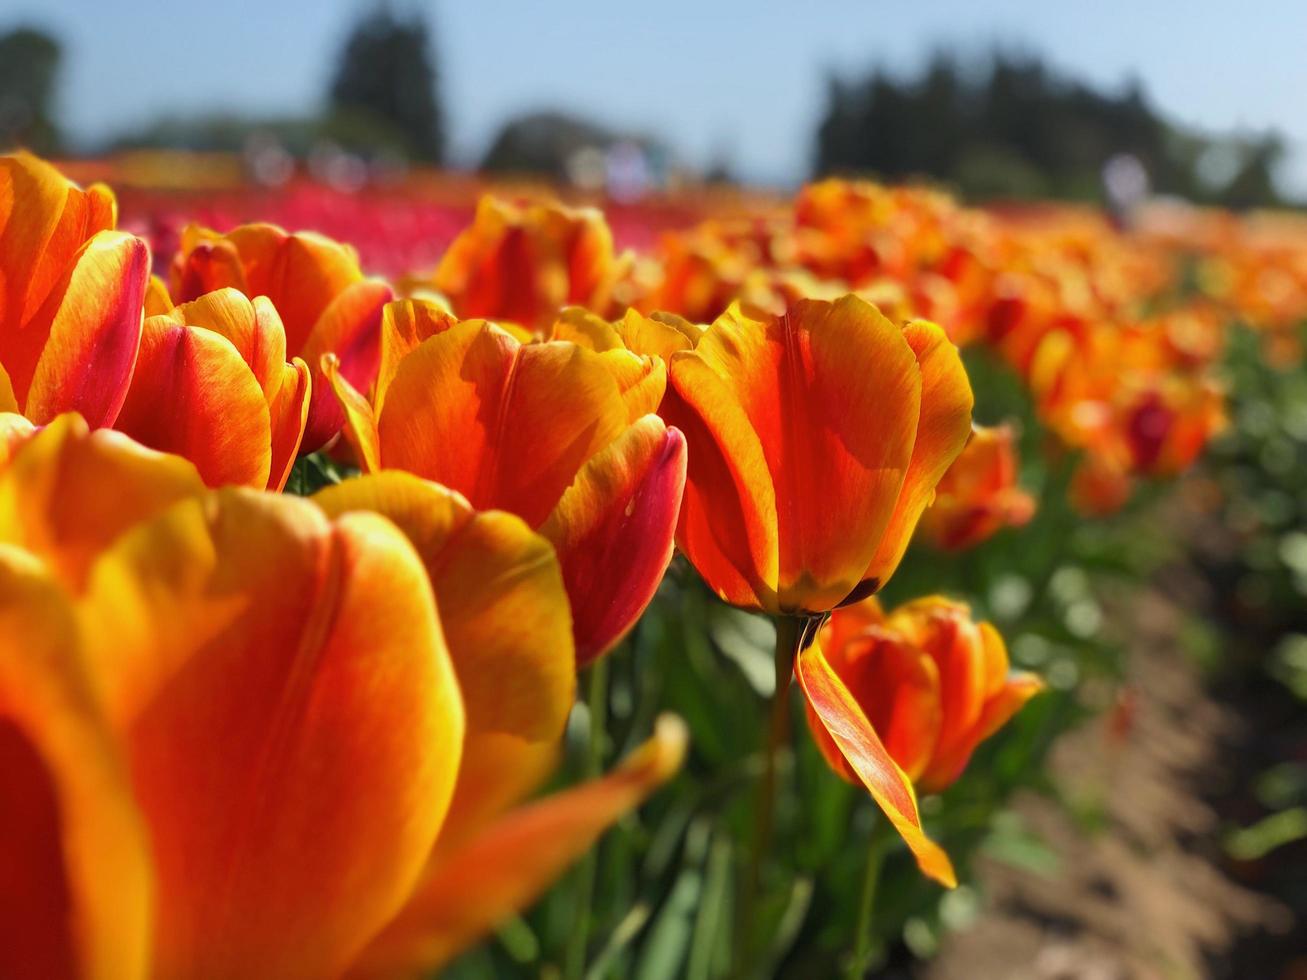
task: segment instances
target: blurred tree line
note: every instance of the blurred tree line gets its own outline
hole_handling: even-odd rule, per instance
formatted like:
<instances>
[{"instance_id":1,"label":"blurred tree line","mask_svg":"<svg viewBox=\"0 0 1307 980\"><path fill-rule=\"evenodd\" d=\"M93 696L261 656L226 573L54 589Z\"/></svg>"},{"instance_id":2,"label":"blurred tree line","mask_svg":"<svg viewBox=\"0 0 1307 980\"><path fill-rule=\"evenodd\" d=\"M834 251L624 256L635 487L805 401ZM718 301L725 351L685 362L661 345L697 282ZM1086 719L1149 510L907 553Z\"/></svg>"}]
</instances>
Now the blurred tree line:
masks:
<instances>
[{"instance_id":1,"label":"blurred tree line","mask_svg":"<svg viewBox=\"0 0 1307 980\"><path fill-rule=\"evenodd\" d=\"M1116 95L1102 92L1062 75L1035 56L998 51L982 67L968 63L953 53L937 53L916 77L899 78L880 68L853 81L833 76L828 80L828 104L816 135L816 169L819 174L866 173L892 180L926 177L947 182L972 199L1054 197L1093 200L1102 196L1102 168L1113 158L1126 153L1143 165L1153 190L1208 202L1247 207L1280 203L1271 177L1285 150L1274 135L1245 139L1212 139L1174 127L1157 114L1137 80Z\"/></svg>"},{"instance_id":2,"label":"blurred tree line","mask_svg":"<svg viewBox=\"0 0 1307 980\"><path fill-rule=\"evenodd\" d=\"M112 147L182 147L195 150L242 151L253 137L272 138L300 156L324 141L367 156L381 155L435 164L445 159L445 131L438 90L439 81L428 26L420 15L399 16L380 3L357 22L342 46L321 113L299 118L258 118L220 113L189 113L184 117L160 119L143 130L125 134L113 141ZM43 154L57 154L62 149L54 117L55 90L61 59L59 41L43 31L24 27L0 35L0 150L21 145Z\"/></svg>"},{"instance_id":3,"label":"blurred tree line","mask_svg":"<svg viewBox=\"0 0 1307 980\"><path fill-rule=\"evenodd\" d=\"M880 68L861 78L829 78L827 107L816 132L817 174L868 174L892 181L925 177L947 183L969 199L1053 197L1090 200L1102 198L1104 165L1125 155L1142 166L1153 191L1239 207L1279 204L1273 174L1285 151L1277 137L1217 138L1186 131L1161 118L1137 82L1110 94L1066 77L1035 56L999 51L982 64L940 52L914 77L898 77ZM109 148L153 146L239 152L271 141L296 157L306 157L325 147L367 158L441 164L447 155L436 58L427 19L415 13L404 17L380 2L360 17L342 44L321 111L292 119L196 113L165 119L114 140ZM62 151L54 104L61 54L57 39L26 26L0 35L0 149L21 144L48 156ZM529 113L507 121L481 164L486 170L536 172L555 179L570 179L568 168L580 149L634 144L651 159L671 158L671 150L653 136L614 132L576 115Z\"/></svg>"},{"instance_id":4,"label":"blurred tree line","mask_svg":"<svg viewBox=\"0 0 1307 980\"><path fill-rule=\"evenodd\" d=\"M55 39L42 31L25 26L0 35L0 149L21 145L43 154L54 154L60 149L60 136L54 121L54 95L61 55L61 48Z\"/></svg>"}]
</instances>

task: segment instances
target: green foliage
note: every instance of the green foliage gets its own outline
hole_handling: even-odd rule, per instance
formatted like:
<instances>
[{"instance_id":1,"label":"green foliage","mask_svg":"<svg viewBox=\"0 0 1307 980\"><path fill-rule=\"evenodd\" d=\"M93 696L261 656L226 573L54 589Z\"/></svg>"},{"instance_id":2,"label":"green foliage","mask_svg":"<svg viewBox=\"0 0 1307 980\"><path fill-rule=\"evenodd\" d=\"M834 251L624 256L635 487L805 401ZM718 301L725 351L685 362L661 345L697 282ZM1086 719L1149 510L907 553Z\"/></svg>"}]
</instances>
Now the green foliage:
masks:
<instances>
[{"instance_id":1,"label":"green foliage","mask_svg":"<svg viewBox=\"0 0 1307 980\"><path fill-rule=\"evenodd\" d=\"M943 795L920 801L927 828L955 860L965 887L950 894L923 878L900 841L889 840L873 925L873 969L892 954L928 955L946 931L971 921L983 900L967 873L978 853L1049 875L1057 874L1057 857L1006 808L1017 789L1053 793L1045 772L1045 755L1060 734L1091 716L1079 693L1092 678L1110 680L1120 673L1120 648L1111 637L1101 597L1105 584L1144 577L1164 553L1139 512L1079 534L1085 523L1064 501L1072 459L1048 462L1026 398L1006 367L987 355L971 353L968 365L986 423L1013 417L1023 428L1024 484L1040 496L1041 509L1032 523L958 556L913 549L884 592L888 605L934 591L969 600L978 616L993 619L1007 639L1016 666L1042 673L1051 687L978 751L964 776ZM767 620L722 605L678 556L646 615L624 647L611 655L605 767L639 741L660 710L683 715L693 735L684 772L600 842L589 925L587 980L623 977L710 980L731 976L738 967L735 927L744 885L766 734L774 629ZM879 813L865 792L832 774L807 731L802 698L791 691L791 742L781 754L774 843L755 900L760 926L747 943L758 975L797 978L840 975L849 956L869 839ZM460 979L557 975L569 941L578 883L575 875L560 882L513 930L461 959L447 974ZM573 725L565 783L580 779L586 768L585 723Z\"/></svg>"},{"instance_id":2,"label":"green foliage","mask_svg":"<svg viewBox=\"0 0 1307 980\"><path fill-rule=\"evenodd\" d=\"M293 468L285 488L286 493L301 496L310 496L324 487L338 483L355 472L348 467L343 467L324 452L317 452L297 460Z\"/></svg>"}]
</instances>

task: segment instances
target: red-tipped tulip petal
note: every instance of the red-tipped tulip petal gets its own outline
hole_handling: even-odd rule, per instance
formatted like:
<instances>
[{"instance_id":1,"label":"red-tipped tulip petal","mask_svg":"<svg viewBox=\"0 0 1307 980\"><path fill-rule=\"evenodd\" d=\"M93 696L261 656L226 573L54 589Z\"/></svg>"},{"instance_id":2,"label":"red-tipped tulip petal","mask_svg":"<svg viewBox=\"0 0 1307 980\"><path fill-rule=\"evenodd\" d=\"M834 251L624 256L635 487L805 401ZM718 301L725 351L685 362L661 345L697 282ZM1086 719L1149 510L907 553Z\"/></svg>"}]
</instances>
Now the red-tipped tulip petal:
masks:
<instances>
[{"instance_id":1,"label":"red-tipped tulip petal","mask_svg":"<svg viewBox=\"0 0 1307 980\"><path fill-rule=\"evenodd\" d=\"M183 325L168 317L151 317L144 327L137 370L116 427L142 444L161 451L178 454L193 461L208 486L243 485L260 488L268 486L271 463L271 429L268 405L253 372L231 342L214 330Z\"/></svg>"},{"instance_id":2,"label":"red-tipped tulip petal","mask_svg":"<svg viewBox=\"0 0 1307 980\"><path fill-rule=\"evenodd\" d=\"M336 295L324 310L301 347L291 348L310 365L318 365L324 353L332 353L338 358L338 372L356 389L367 390L377 376L380 356L379 341L383 307L394 297L390 286L378 280L363 280L352 284ZM340 431L345 416L328 386L318 374L315 378L303 446L308 453L321 447Z\"/></svg>"},{"instance_id":3,"label":"red-tipped tulip petal","mask_svg":"<svg viewBox=\"0 0 1307 980\"><path fill-rule=\"evenodd\" d=\"M86 242L33 318L19 335L4 339L0 354L25 414L39 425L66 411L79 411L92 427L110 426L116 418L130 383L140 341L145 290L149 274L149 251L143 241L122 232L102 231Z\"/></svg>"},{"instance_id":4,"label":"red-tipped tulip petal","mask_svg":"<svg viewBox=\"0 0 1307 980\"><path fill-rule=\"evenodd\" d=\"M685 440L676 428L667 428L659 417L651 415L640 420L586 463L540 531L555 545L571 605L578 666L583 665L606 653L631 629L652 598L672 556L675 531L685 479L686 459Z\"/></svg>"}]
</instances>

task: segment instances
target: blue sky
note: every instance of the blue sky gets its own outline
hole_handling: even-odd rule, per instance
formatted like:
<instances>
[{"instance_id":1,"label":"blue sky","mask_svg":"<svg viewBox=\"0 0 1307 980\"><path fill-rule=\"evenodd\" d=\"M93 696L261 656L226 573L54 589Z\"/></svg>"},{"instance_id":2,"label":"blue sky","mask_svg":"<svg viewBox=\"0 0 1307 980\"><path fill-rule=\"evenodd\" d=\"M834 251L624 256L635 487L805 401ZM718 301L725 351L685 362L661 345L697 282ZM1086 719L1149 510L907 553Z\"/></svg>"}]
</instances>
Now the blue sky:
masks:
<instances>
[{"instance_id":1,"label":"blue sky","mask_svg":"<svg viewBox=\"0 0 1307 980\"><path fill-rule=\"evenodd\" d=\"M426 0L392 5L432 19L453 148L458 160L474 160L506 116L525 108L566 106L611 123L664 133L688 162L702 165L720 154L746 178L790 182L805 175L827 70L861 70L876 63L909 70L940 45L981 51L996 42L1033 49L1081 78L1112 87L1139 76L1156 105L1174 119L1212 130L1279 128L1299 150L1287 176L1294 191L1307 192L1307 61L1301 52L1307 33L1307 4L1299 0L1257 0L1244 4L1206 0L1099 0L1095 3L941 0L668 0L643 4L622 0ZM61 94L61 114L75 138L92 140L158 115L219 108L292 113L312 109L323 96L336 52L351 22L371 4L363 0L226 0L220 3L144 0L7 0L0 25L25 21L46 26L63 38L67 59Z\"/></svg>"}]
</instances>

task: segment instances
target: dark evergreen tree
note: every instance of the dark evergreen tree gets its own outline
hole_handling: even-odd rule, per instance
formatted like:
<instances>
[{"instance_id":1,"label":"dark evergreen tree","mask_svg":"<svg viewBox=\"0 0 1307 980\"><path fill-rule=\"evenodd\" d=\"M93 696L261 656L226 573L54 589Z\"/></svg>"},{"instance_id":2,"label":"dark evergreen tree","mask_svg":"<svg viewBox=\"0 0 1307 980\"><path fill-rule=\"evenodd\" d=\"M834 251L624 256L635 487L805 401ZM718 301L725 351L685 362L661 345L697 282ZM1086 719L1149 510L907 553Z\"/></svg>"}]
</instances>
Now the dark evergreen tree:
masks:
<instances>
[{"instance_id":1,"label":"dark evergreen tree","mask_svg":"<svg viewBox=\"0 0 1307 980\"><path fill-rule=\"evenodd\" d=\"M357 120L360 132L387 127L416 160L442 162L446 143L438 94L438 77L433 60L428 29L421 17L400 18L383 4L355 25L344 46L330 91L331 110L338 120Z\"/></svg>"},{"instance_id":2,"label":"dark evergreen tree","mask_svg":"<svg viewBox=\"0 0 1307 980\"><path fill-rule=\"evenodd\" d=\"M39 30L20 28L0 36L0 150L22 145L41 154L53 154L59 150L58 130L53 120L53 100L61 53L58 41Z\"/></svg>"}]
</instances>

